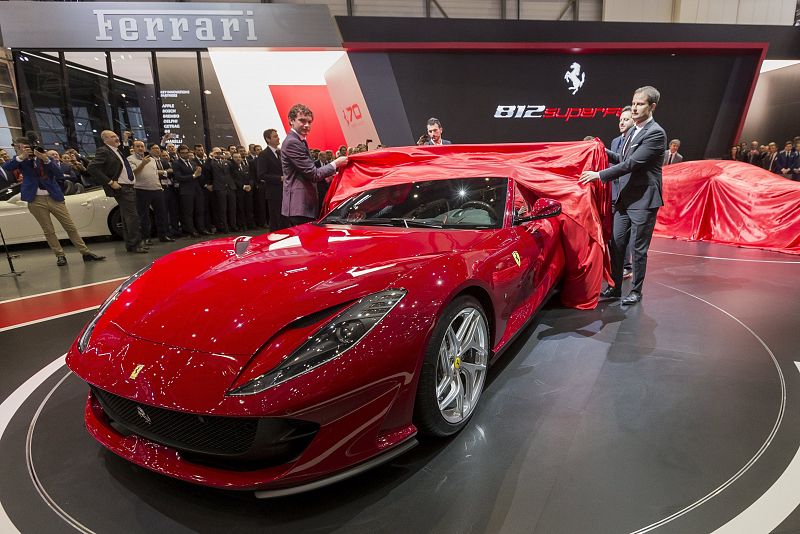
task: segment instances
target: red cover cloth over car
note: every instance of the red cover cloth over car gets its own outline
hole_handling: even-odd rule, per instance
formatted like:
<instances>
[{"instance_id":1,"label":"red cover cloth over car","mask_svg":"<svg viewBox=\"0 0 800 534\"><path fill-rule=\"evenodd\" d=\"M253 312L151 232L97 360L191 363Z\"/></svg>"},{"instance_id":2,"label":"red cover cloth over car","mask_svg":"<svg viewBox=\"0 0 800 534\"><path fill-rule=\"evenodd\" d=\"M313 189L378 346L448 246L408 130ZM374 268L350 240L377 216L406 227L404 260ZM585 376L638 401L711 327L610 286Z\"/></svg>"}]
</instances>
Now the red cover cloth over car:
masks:
<instances>
[{"instance_id":1,"label":"red cover cloth over car","mask_svg":"<svg viewBox=\"0 0 800 534\"><path fill-rule=\"evenodd\" d=\"M655 234L660 236L713 242L800 255L800 182L796 182L749 164L740 162L711 160L681 163L664 167L663 178L663 193L666 204L659 210Z\"/></svg>"},{"instance_id":2,"label":"red cover cloth over car","mask_svg":"<svg viewBox=\"0 0 800 534\"><path fill-rule=\"evenodd\" d=\"M604 169L608 164L603 144L599 140L579 142L491 145L456 145L389 148L353 155L344 171L334 178L325 202L325 206L336 206L342 201L362 191L396 184L461 177L510 177L534 198L550 198L561 202L566 269L561 298L563 305L583 309L596 307L603 277L609 273L609 260L606 243L610 226L610 188L597 181L584 188L577 183L582 170Z\"/></svg>"}]
</instances>

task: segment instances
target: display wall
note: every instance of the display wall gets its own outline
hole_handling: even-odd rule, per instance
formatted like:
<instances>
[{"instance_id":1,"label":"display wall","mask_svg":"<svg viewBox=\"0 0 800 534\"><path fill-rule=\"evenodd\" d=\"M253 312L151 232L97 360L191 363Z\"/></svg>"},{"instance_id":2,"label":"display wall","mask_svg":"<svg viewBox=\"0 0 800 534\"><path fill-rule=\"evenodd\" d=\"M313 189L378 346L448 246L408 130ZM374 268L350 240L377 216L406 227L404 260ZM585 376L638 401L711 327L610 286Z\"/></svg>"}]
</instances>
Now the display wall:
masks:
<instances>
[{"instance_id":1,"label":"display wall","mask_svg":"<svg viewBox=\"0 0 800 534\"><path fill-rule=\"evenodd\" d=\"M762 73L757 84L752 103L740 139L744 141L758 140L762 145L772 141L778 144L779 149L783 149L783 143L787 140L791 140L800 134L800 102L798 98L798 89L800 85L800 65L794 65Z\"/></svg>"},{"instance_id":2,"label":"display wall","mask_svg":"<svg viewBox=\"0 0 800 534\"><path fill-rule=\"evenodd\" d=\"M424 132L427 119L435 116L443 122L445 138L458 143L484 143L579 140L586 136L597 136L607 143L618 134L618 117L622 107L630 103L633 90L644 85L654 85L663 94L655 115L670 138L681 138L681 152L690 160L724 152L734 136L760 56L753 52L723 54L662 52L658 53L604 53L582 54L569 53L473 52L351 52L350 56L373 116L391 112L378 99L395 91L399 94L408 128L397 128L389 121L375 118L379 133L389 144L411 144ZM378 75L379 70L387 70L387 60L393 79Z\"/></svg>"}]
</instances>

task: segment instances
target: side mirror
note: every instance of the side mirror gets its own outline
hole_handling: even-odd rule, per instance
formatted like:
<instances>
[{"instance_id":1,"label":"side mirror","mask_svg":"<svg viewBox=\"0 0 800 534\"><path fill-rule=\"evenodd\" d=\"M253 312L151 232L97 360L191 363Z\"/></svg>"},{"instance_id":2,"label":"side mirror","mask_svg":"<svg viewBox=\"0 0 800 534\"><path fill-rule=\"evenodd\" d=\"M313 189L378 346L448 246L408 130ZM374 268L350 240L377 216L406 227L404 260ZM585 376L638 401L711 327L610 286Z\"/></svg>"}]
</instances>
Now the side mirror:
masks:
<instances>
[{"instance_id":1,"label":"side mirror","mask_svg":"<svg viewBox=\"0 0 800 534\"><path fill-rule=\"evenodd\" d=\"M560 202L551 199L539 198L534 204L529 214L514 220L514 224L516 224L553 217L561 214L562 210Z\"/></svg>"}]
</instances>

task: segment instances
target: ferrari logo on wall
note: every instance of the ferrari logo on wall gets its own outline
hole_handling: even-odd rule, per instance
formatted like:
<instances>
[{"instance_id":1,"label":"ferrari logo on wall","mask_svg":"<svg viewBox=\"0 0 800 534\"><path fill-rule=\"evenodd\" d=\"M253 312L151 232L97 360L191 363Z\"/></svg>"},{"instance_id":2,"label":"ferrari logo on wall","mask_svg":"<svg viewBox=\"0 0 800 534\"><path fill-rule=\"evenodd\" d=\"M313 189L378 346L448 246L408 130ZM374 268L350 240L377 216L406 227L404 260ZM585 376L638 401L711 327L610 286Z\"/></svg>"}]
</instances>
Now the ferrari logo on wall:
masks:
<instances>
[{"instance_id":1,"label":"ferrari logo on wall","mask_svg":"<svg viewBox=\"0 0 800 534\"><path fill-rule=\"evenodd\" d=\"M512 256L514 260L518 267L522 266L521 265L521 259L520 255L517 251L513 251Z\"/></svg>"}]
</instances>

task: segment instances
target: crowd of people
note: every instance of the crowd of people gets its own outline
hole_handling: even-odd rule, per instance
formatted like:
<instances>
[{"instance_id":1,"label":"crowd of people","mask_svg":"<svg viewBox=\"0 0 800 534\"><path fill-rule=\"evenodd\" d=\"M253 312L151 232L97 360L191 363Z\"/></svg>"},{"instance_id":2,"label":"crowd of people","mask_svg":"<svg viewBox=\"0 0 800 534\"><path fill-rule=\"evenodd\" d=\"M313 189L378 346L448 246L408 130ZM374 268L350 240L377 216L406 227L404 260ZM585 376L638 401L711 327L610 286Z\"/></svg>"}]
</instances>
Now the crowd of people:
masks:
<instances>
[{"instance_id":1,"label":"crowd of people","mask_svg":"<svg viewBox=\"0 0 800 534\"><path fill-rule=\"evenodd\" d=\"M791 180L800 181L800 136L796 136L791 140L786 140L781 151L775 141L764 145L757 140L752 140L749 145L743 141L731 147L725 159L745 162L765 169Z\"/></svg>"},{"instance_id":2,"label":"crowd of people","mask_svg":"<svg viewBox=\"0 0 800 534\"><path fill-rule=\"evenodd\" d=\"M78 234L64 203L65 195L82 193L89 187L100 185L119 205L126 250L133 253L147 253L153 244L152 236L165 243L183 236L196 237L257 229L278 230L315 219L319 214L332 175L346 163L347 156L369 150L369 142L352 147L340 146L337 151L309 149L306 140L313 122L313 112L304 105L296 105L289 112L290 130L282 146L276 129L263 131L266 149L257 144L214 147L207 153L203 144L175 145L167 134L160 143L148 144L124 131L122 139L113 131L101 132L102 144L91 161L74 149L45 151L26 138L15 139L15 157L0 149L0 188L19 181L23 196L57 258L57 266L67 265L66 256L57 238L50 215L56 216L86 261L105 259L88 250Z\"/></svg>"}]
</instances>

